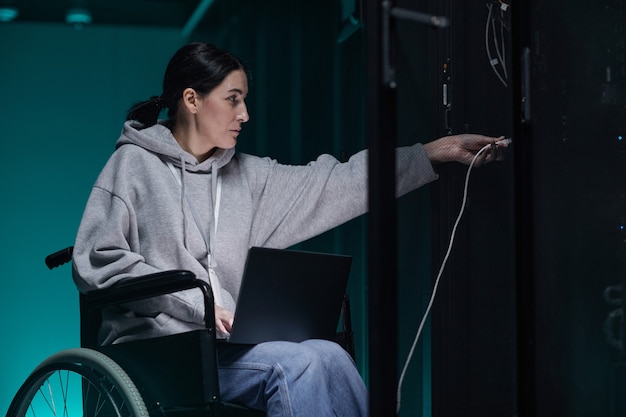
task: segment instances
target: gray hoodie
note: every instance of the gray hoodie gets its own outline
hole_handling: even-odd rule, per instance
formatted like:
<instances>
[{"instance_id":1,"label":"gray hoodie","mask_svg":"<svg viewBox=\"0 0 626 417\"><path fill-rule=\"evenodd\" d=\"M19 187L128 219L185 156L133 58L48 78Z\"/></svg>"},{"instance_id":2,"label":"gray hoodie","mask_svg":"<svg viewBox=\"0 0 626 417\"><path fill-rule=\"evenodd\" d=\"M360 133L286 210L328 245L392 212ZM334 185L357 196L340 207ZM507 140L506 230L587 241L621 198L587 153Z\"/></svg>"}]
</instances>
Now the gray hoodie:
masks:
<instances>
[{"instance_id":1,"label":"gray hoodie","mask_svg":"<svg viewBox=\"0 0 626 417\"><path fill-rule=\"evenodd\" d=\"M281 165L275 160L219 149L208 159L200 163L180 147L168 128L160 124L144 129L138 122L126 122L113 154L98 177L88 200L74 245L73 274L76 285L82 292L107 287L124 278L173 269L191 270L198 278L208 281L208 257L209 247L221 288L213 290L220 293L224 308L234 311L248 248L254 246L285 248L320 234L365 213L367 209L367 151L361 151L342 164L330 155L323 155L304 166ZM104 344L177 333L202 328L204 312L201 293L194 289L106 310L99 339ZM421 144L397 149L397 194L402 195L437 178ZM221 190L218 196L218 177Z\"/></svg>"}]
</instances>

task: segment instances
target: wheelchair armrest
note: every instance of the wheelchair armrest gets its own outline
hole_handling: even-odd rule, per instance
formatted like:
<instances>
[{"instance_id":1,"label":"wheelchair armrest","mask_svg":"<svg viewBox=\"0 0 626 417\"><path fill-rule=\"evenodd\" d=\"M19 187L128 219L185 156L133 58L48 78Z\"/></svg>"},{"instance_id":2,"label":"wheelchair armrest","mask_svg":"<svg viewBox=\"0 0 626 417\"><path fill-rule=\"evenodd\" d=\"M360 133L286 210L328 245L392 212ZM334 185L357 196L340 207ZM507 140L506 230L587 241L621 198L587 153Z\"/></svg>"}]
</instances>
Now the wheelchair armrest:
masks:
<instances>
[{"instance_id":1,"label":"wheelchair armrest","mask_svg":"<svg viewBox=\"0 0 626 417\"><path fill-rule=\"evenodd\" d=\"M210 286L202 280L198 280L192 272L184 270L170 270L142 276L123 279L111 287L104 289L90 291L81 295L81 307L91 311L112 305L139 300L193 288L199 288L203 293L205 301L205 307L211 305L211 312L214 301ZM45 262L50 270L71 261L73 253L73 245L46 256Z\"/></svg>"},{"instance_id":2,"label":"wheelchair armrest","mask_svg":"<svg viewBox=\"0 0 626 417\"><path fill-rule=\"evenodd\" d=\"M99 308L110 305L124 303L153 297L174 292L202 286L204 282L195 278L195 275L189 271L183 270L170 270L142 276L126 278L107 288L89 291L83 294L91 309L92 308Z\"/></svg>"},{"instance_id":3,"label":"wheelchair armrest","mask_svg":"<svg viewBox=\"0 0 626 417\"><path fill-rule=\"evenodd\" d=\"M194 288L200 289L203 293L205 305L205 322L207 329L212 330L214 325L213 294L209 284L197 278L192 272L185 270L169 270L142 276L126 278L105 289L94 290L81 294L82 309L93 311L105 307L154 297Z\"/></svg>"}]
</instances>

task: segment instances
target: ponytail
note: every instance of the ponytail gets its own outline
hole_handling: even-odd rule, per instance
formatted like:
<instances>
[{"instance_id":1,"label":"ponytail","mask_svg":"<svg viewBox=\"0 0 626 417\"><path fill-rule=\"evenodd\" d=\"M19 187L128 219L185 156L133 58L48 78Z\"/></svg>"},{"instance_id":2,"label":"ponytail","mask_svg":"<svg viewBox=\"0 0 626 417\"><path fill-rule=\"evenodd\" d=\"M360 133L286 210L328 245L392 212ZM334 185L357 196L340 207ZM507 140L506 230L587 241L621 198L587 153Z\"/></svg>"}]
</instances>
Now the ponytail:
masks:
<instances>
[{"instance_id":1,"label":"ponytail","mask_svg":"<svg viewBox=\"0 0 626 417\"><path fill-rule=\"evenodd\" d=\"M130 110L127 116L127 120L134 120L138 121L147 127L157 124L159 114L165 106L163 97L159 96L152 96L149 100L137 103Z\"/></svg>"},{"instance_id":2,"label":"ponytail","mask_svg":"<svg viewBox=\"0 0 626 417\"><path fill-rule=\"evenodd\" d=\"M130 110L127 116L127 120L135 120L147 127L155 125L158 121L158 116L163 109L168 108L168 117L173 125L177 115L179 103L183 92L186 88L192 88L203 96L208 94L214 89L232 72L236 70L247 71L242 61L231 54L213 45L201 42L194 42L181 47L169 61L163 80L163 96L152 96L149 100L135 104Z\"/></svg>"}]
</instances>

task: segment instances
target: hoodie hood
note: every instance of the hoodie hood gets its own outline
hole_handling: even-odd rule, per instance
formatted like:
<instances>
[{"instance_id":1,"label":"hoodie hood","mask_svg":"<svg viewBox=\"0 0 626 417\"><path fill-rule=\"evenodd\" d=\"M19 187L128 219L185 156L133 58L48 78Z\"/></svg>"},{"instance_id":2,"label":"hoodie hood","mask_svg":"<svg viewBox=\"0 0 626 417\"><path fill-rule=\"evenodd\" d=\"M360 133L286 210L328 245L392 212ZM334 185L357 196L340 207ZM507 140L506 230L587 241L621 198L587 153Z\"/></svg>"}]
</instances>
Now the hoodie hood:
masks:
<instances>
[{"instance_id":1,"label":"hoodie hood","mask_svg":"<svg viewBox=\"0 0 626 417\"><path fill-rule=\"evenodd\" d=\"M221 190L221 180L217 180L220 168L229 163L235 153L234 149L224 149L218 148L207 160L200 162L191 154L182 149L174 137L170 129L160 123L147 127L139 122L130 120L125 123L120 137L116 143L116 149L129 144L139 146L158 155L169 166L181 187L181 208L187 203L193 215L193 219L204 238L208 255L209 278L216 304L224 306L221 290L221 285L214 271L217 265L214 255L216 242L215 233L203 233L203 228L191 199L187 199L186 188L185 172L190 172L204 174L211 174L210 193L214 209L212 214L213 219L212 223L216 231L219 210ZM180 210L183 214L184 246L189 248L188 237L186 232L188 220L185 215L185 209ZM176 172L176 168L180 169L180 174Z\"/></svg>"},{"instance_id":2,"label":"hoodie hood","mask_svg":"<svg viewBox=\"0 0 626 417\"><path fill-rule=\"evenodd\" d=\"M192 172L197 172L201 173L210 172L214 169L219 169L229 163L235 153L235 148L225 149L218 148L207 160L200 162L191 154L182 149L174 137L171 131L161 122L149 127L144 127L144 125L137 121L125 121L121 135L116 144L116 149L127 144L132 144L143 148L161 156L164 161L170 162L175 166L181 169L184 164L185 170Z\"/></svg>"}]
</instances>

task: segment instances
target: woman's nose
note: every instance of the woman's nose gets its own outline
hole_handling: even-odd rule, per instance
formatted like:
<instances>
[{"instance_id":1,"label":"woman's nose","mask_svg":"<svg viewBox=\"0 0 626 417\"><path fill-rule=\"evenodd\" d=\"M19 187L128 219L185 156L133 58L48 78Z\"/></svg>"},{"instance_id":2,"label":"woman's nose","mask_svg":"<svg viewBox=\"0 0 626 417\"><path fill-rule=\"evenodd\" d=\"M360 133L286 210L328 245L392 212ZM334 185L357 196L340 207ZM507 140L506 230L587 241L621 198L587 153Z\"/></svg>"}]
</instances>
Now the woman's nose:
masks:
<instances>
[{"instance_id":1,"label":"woman's nose","mask_svg":"<svg viewBox=\"0 0 626 417\"><path fill-rule=\"evenodd\" d=\"M238 115L238 119L243 123L247 122L249 119L249 115L247 111L247 107L245 106L244 105L243 111Z\"/></svg>"}]
</instances>

